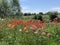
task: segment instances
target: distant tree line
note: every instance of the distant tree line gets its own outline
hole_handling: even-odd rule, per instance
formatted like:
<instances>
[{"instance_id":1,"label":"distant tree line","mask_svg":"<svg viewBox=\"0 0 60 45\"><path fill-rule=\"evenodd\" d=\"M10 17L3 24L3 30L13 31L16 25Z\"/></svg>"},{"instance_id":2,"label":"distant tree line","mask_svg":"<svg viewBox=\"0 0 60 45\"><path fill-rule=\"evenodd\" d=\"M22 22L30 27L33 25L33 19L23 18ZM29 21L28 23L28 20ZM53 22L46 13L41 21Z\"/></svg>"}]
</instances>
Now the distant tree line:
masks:
<instances>
[{"instance_id":1,"label":"distant tree line","mask_svg":"<svg viewBox=\"0 0 60 45\"><path fill-rule=\"evenodd\" d=\"M44 14L41 12L39 14L34 16L33 19L38 20L44 21L42 20L44 20L42 16L47 15L51 18L48 19L52 21L50 22L54 21L54 19L60 22L60 17L58 17L59 13L55 11L53 12L48 12Z\"/></svg>"},{"instance_id":2,"label":"distant tree line","mask_svg":"<svg viewBox=\"0 0 60 45\"><path fill-rule=\"evenodd\" d=\"M56 11L48 11L50 12L42 13L44 12L34 13L23 13L24 16L28 16L35 15L55 15L59 14L60 16L60 13Z\"/></svg>"},{"instance_id":3,"label":"distant tree line","mask_svg":"<svg viewBox=\"0 0 60 45\"><path fill-rule=\"evenodd\" d=\"M39 15L36 13L23 13L24 16L28 16L35 15ZM44 13L43 12L39 12L40 15L44 15Z\"/></svg>"}]
</instances>

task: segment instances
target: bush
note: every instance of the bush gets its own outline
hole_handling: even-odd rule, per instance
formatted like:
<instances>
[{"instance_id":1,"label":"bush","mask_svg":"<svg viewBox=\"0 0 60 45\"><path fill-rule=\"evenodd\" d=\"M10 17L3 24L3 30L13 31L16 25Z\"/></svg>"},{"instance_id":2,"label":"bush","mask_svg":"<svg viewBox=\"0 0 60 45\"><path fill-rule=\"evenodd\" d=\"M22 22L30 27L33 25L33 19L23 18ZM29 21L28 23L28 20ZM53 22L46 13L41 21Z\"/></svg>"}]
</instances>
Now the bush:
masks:
<instances>
[{"instance_id":1,"label":"bush","mask_svg":"<svg viewBox=\"0 0 60 45\"><path fill-rule=\"evenodd\" d=\"M50 15L50 20L54 21L55 18L57 18L57 15Z\"/></svg>"},{"instance_id":2,"label":"bush","mask_svg":"<svg viewBox=\"0 0 60 45\"><path fill-rule=\"evenodd\" d=\"M37 20L38 19L36 14L33 18L33 19Z\"/></svg>"},{"instance_id":3,"label":"bush","mask_svg":"<svg viewBox=\"0 0 60 45\"><path fill-rule=\"evenodd\" d=\"M50 15L50 20L53 21L54 21L55 17L56 18L58 19L58 15L57 17L58 13L56 12L52 12Z\"/></svg>"},{"instance_id":4,"label":"bush","mask_svg":"<svg viewBox=\"0 0 60 45\"><path fill-rule=\"evenodd\" d=\"M43 20L41 15L40 15L37 17L39 18L37 19L42 21Z\"/></svg>"},{"instance_id":5,"label":"bush","mask_svg":"<svg viewBox=\"0 0 60 45\"><path fill-rule=\"evenodd\" d=\"M36 15L32 18L36 20L41 20L42 21L43 20L41 15Z\"/></svg>"}]
</instances>

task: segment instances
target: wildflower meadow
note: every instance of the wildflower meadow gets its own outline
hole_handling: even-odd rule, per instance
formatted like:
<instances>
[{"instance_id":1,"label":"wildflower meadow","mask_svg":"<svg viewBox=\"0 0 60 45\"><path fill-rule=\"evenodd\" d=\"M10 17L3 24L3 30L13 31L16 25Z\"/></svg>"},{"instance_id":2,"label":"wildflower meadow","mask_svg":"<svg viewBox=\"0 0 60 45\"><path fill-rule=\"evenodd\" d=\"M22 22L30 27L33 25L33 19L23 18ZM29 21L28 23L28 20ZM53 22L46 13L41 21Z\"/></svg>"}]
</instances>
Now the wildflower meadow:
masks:
<instances>
[{"instance_id":1,"label":"wildflower meadow","mask_svg":"<svg viewBox=\"0 0 60 45\"><path fill-rule=\"evenodd\" d=\"M0 45L60 45L60 0L0 0Z\"/></svg>"},{"instance_id":2,"label":"wildflower meadow","mask_svg":"<svg viewBox=\"0 0 60 45\"><path fill-rule=\"evenodd\" d=\"M45 22L43 23L42 21L38 20L28 20L30 21L23 20L19 19L21 20L16 19L10 20L12 19L6 19L4 20L0 20L0 24L1 22L0 27L0 45L60 45L60 23L56 22L51 22L47 23Z\"/></svg>"}]
</instances>

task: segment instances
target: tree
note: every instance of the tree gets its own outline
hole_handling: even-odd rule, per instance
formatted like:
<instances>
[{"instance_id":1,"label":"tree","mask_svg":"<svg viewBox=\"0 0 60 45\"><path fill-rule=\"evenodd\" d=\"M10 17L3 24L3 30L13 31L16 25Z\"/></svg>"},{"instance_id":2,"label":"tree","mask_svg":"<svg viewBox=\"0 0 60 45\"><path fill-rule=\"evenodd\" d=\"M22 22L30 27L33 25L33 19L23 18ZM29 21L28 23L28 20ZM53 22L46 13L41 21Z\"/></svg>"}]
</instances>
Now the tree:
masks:
<instances>
[{"instance_id":1,"label":"tree","mask_svg":"<svg viewBox=\"0 0 60 45\"><path fill-rule=\"evenodd\" d=\"M32 13L33 17L34 15L33 19L38 20L38 17L36 13Z\"/></svg>"},{"instance_id":2,"label":"tree","mask_svg":"<svg viewBox=\"0 0 60 45\"><path fill-rule=\"evenodd\" d=\"M0 17L5 18L3 17L9 16L13 16L13 17L17 16L20 17L22 15L21 10L20 3L19 5L19 0L0 0Z\"/></svg>"},{"instance_id":3,"label":"tree","mask_svg":"<svg viewBox=\"0 0 60 45\"><path fill-rule=\"evenodd\" d=\"M43 15L43 12L39 12L39 15Z\"/></svg>"},{"instance_id":4,"label":"tree","mask_svg":"<svg viewBox=\"0 0 60 45\"><path fill-rule=\"evenodd\" d=\"M31 16L31 13L24 13L24 16Z\"/></svg>"},{"instance_id":5,"label":"tree","mask_svg":"<svg viewBox=\"0 0 60 45\"><path fill-rule=\"evenodd\" d=\"M50 15L58 15L58 12L56 11L52 11L54 12L48 12L45 14Z\"/></svg>"},{"instance_id":6,"label":"tree","mask_svg":"<svg viewBox=\"0 0 60 45\"><path fill-rule=\"evenodd\" d=\"M54 11L55 12L50 12L46 13L49 15L51 21L54 21L55 18L58 18L57 14L58 16L58 12Z\"/></svg>"},{"instance_id":7,"label":"tree","mask_svg":"<svg viewBox=\"0 0 60 45\"><path fill-rule=\"evenodd\" d=\"M43 21L42 16L43 15L39 15L38 18L38 20Z\"/></svg>"},{"instance_id":8,"label":"tree","mask_svg":"<svg viewBox=\"0 0 60 45\"><path fill-rule=\"evenodd\" d=\"M12 0L12 9L13 15L18 16L18 17L21 16L21 8L19 2L19 0Z\"/></svg>"},{"instance_id":9,"label":"tree","mask_svg":"<svg viewBox=\"0 0 60 45\"><path fill-rule=\"evenodd\" d=\"M8 5L8 1L6 0L2 0L0 4L0 16L3 18L8 15L8 10L9 6Z\"/></svg>"}]
</instances>

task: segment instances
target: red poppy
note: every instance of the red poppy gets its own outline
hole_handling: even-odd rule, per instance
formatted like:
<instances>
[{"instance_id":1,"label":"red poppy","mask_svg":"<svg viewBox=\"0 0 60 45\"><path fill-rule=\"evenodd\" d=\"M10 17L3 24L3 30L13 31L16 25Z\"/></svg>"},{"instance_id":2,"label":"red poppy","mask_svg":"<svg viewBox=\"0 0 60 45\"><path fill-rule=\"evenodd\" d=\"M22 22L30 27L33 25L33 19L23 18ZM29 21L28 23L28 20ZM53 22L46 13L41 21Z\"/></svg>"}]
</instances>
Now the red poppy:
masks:
<instances>
[{"instance_id":1,"label":"red poppy","mask_svg":"<svg viewBox=\"0 0 60 45\"><path fill-rule=\"evenodd\" d=\"M13 23L17 25L19 24L19 20L12 20Z\"/></svg>"},{"instance_id":2,"label":"red poppy","mask_svg":"<svg viewBox=\"0 0 60 45\"><path fill-rule=\"evenodd\" d=\"M36 25L32 25L30 28L30 29L37 30L37 26Z\"/></svg>"},{"instance_id":3,"label":"red poppy","mask_svg":"<svg viewBox=\"0 0 60 45\"><path fill-rule=\"evenodd\" d=\"M16 26L13 24L7 24L8 27L13 28Z\"/></svg>"}]
</instances>

